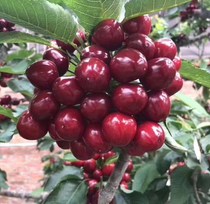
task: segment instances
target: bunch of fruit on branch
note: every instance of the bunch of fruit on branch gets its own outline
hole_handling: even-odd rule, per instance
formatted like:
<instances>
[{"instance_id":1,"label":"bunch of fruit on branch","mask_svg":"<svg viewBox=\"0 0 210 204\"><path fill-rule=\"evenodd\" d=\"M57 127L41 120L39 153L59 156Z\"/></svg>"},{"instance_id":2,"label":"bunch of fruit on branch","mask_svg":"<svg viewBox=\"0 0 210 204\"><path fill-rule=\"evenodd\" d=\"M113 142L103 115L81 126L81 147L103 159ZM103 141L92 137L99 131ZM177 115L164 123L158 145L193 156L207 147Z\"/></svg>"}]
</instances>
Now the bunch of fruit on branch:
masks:
<instances>
[{"instance_id":1,"label":"bunch of fruit on branch","mask_svg":"<svg viewBox=\"0 0 210 204\"><path fill-rule=\"evenodd\" d=\"M147 14L120 23L113 19L107 19L98 24L86 41L84 33L79 32L72 45L57 41L58 49L52 48L47 49L43 55L43 60L33 63L26 71L27 78L35 87L35 95L29 106L29 110L23 113L18 122L17 127L20 135L25 139L36 140L43 137L48 133L62 149L69 149L78 160L87 160L94 158L95 154L102 154L118 148L133 156L141 156L145 153L155 151L162 147L165 141L165 133L159 122L165 121L170 112L171 106L170 97L182 88L183 81L179 73L181 66L181 60L177 55L177 49L175 43L170 39L160 39L154 42L149 36L152 24L151 19ZM71 69L73 64L76 69Z\"/></svg>"}]
</instances>

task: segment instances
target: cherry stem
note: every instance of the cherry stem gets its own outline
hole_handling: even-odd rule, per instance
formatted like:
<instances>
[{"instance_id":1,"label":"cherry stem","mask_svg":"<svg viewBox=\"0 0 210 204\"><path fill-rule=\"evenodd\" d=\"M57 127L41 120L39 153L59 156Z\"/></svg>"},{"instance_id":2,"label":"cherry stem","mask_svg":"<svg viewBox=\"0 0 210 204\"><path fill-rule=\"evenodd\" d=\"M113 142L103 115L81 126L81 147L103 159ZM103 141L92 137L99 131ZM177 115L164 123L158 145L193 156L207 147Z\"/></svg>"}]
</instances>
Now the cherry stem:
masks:
<instances>
[{"instance_id":1,"label":"cherry stem","mask_svg":"<svg viewBox=\"0 0 210 204\"><path fill-rule=\"evenodd\" d=\"M103 189L101 189L99 193L99 197L98 204L108 204L112 201L119 186L125 172L128 166L130 157L126 152L122 151L119 156L119 158L117 162L115 167L115 171L113 173L110 177L106 185Z\"/></svg>"}]
</instances>

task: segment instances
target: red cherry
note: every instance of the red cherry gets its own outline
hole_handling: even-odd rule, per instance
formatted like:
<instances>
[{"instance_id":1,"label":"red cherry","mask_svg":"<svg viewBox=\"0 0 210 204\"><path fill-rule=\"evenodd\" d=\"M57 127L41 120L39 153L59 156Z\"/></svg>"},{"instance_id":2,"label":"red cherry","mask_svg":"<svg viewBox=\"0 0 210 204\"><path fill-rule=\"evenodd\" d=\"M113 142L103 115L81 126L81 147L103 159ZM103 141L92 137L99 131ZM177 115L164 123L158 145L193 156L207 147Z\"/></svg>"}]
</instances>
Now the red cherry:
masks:
<instances>
[{"instance_id":1,"label":"red cherry","mask_svg":"<svg viewBox=\"0 0 210 204\"><path fill-rule=\"evenodd\" d=\"M116 50L121 47L122 44L124 40L124 33L120 25L116 20L112 19L108 19L103 21L96 27L92 37L92 42L95 44L99 45L108 50L112 50L110 51Z\"/></svg>"},{"instance_id":2,"label":"red cherry","mask_svg":"<svg viewBox=\"0 0 210 204\"><path fill-rule=\"evenodd\" d=\"M102 94L95 94L89 95L85 97L81 104L81 112L85 118L86 118L91 121L96 122L98 122L104 119L106 115L110 112L112 107L111 102L111 100L109 96L105 94L101 93Z\"/></svg>"},{"instance_id":3,"label":"red cherry","mask_svg":"<svg viewBox=\"0 0 210 204\"><path fill-rule=\"evenodd\" d=\"M130 48L126 48L117 53L117 54L111 61L110 66L110 70L112 75L114 79L122 83L125 83L130 82L139 78L141 78L146 74L147 68L147 62L145 57L137 50Z\"/></svg>"},{"instance_id":4,"label":"red cherry","mask_svg":"<svg viewBox=\"0 0 210 204\"><path fill-rule=\"evenodd\" d=\"M102 124L102 129L104 137L104 138L107 142L108 143L114 146L120 147L128 145L132 140L134 137L136 133L137 128L137 124L134 118L131 117L120 113L111 113L113 114L109 114L104 120Z\"/></svg>"},{"instance_id":5,"label":"red cherry","mask_svg":"<svg viewBox=\"0 0 210 204\"><path fill-rule=\"evenodd\" d=\"M125 22L124 22L122 26L124 31L129 34L136 33L141 33L147 35L151 32L151 29L152 25L151 18L147 15L143 15L145 16L140 16L129 20Z\"/></svg>"},{"instance_id":6,"label":"red cherry","mask_svg":"<svg viewBox=\"0 0 210 204\"><path fill-rule=\"evenodd\" d=\"M131 173L133 171L134 167L132 160L130 162L129 160L128 168L127 166L126 172Z\"/></svg>"},{"instance_id":7,"label":"red cherry","mask_svg":"<svg viewBox=\"0 0 210 204\"><path fill-rule=\"evenodd\" d=\"M113 163L108 165L107 165L102 168L102 171L103 177L107 178L110 177L113 172L115 168L115 164Z\"/></svg>"},{"instance_id":8,"label":"red cherry","mask_svg":"<svg viewBox=\"0 0 210 204\"><path fill-rule=\"evenodd\" d=\"M62 137L61 139L57 132L55 128L55 124L53 123L52 122L49 126L49 134L53 140L58 141L62 140Z\"/></svg>"},{"instance_id":9,"label":"red cherry","mask_svg":"<svg viewBox=\"0 0 210 204\"><path fill-rule=\"evenodd\" d=\"M55 119L55 127L58 134L62 139L67 141L71 141L79 139L82 135L84 131L84 122L82 117L79 111L73 108L66 108L64 109L59 111Z\"/></svg>"},{"instance_id":10,"label":"red cherry","mask_svg":"<svg viewBox=\"0 0 210 204\"><path fill-rule=\"evenodd\" d=\"M123 176L122 181L128 183L131 181L131 175L129 173L125 173Z\"/></svg>"},{"instance_id":11,"label":"red cherry","mask_svg":"<svg viewBox=\"0 0 210 204\"><path fill-rule=\"evenodd\" d=\"M161 148L165 141L165 135L164 131L160 125L156 123L152 122L146 122L138 126L137 134L136 135L134 139L134 142L139 149L143 149L145 152L149 152L159 150L157 149Z\"/></svg>"},{"instance_id":12,"label":"red cherry","mask_svg":"<svg viewBox=\"0 0 210 204\"><path fill-rule=\"evenodd\" d=\"M146 104L148 99L148 97L145 91L142 86L137 85L133 85L129 84L130 85L123 85L119 86L114 90L113 97L113 102L115 106L120 112L130 115L134 115L139 113L142 111Z\"/></svg>"},{"instance_id":13,"label":"red cherry","mask_svg":"<svg viewBox=\"0 0 210 204\"><path fill-rule=\"evenodd\" d=\"M79 85L75 77L60 77L56 79L53 85L52 90L53 94L57 101L61 103L62 104L69 106L75 105L81 102L81 98L82 99L84 95L84 91L82 89Z\"/></svg>"},{"instance_id":14,"label":"red cherry","mask_svg":"<svg viewBox=\"0 0 210 204\"><path fill-rule=\"evenodd\" d=\"M179 71L181 69L182 65L182 61L180 57L179 56L175 56L175 59L174 57L173 61L175 65L176 71Z\"/></svg>"},{"instance_id":15,"label":"red cherry","mask_svg":"<svg viewBox=\"0 0 210 204\"><path fill-rule=\"evenodd\" d=\"M104 161L108 161L107 160L116 156L116 153L113 151L109 151L109 152L102 154L102 157Z\"/></svg>"},{"instance_id":16,"label":"red cherry","mask_svg":"<svg viewBox=\"0 0 210 204\"><path fill-rule=\"evenodd\" d=\"M174 42L170 39L162 38L164 39L161 39L155 42L156 52L155 50L155 55L156 59L158 57L166 57L172 60L173 60L177 53L177 48Z\"/></svg>"},{"instance_id":17,"label":"red cherry","mask_svg":"<svg viewBox=\"0 0 210 204\"><path fill-rule=\"evenodd\" d=\"M141 147L137 146L136 142L134 141L133 140L130 144L125 147L122 148L130 155L133 156L138 156L142 157L143 156L145 152Z\"/></svg>"},{"instance_id":18,"label":"red cherry","mask_svg":"<svg viewBox=\"0 0 210 204\"><path fill-rule=\"evenodd\" d=\"M69 141L59 140L61 141L56 141L56 143L60 148L65 150L70 149L70 142Z\"/></svg>"},{"instance_id":19,"label":"red cherry","mask_svg":"<svg viewBox=\"0 0 210 204\"><path fill-rule=\"evenodd\" d=\"M154 90L158 90L166 88L171 84L175 76L176 72L175 66L173 62L173 61L168 58L157 58L150 60L148 63L148 69L146 74L144 78L141 79L141 81L146 88L149 89Z\"/></svg>"},{"instance_id":20,"label":"red cherry","mask_svg":"<svg viewBox=\"0 0 210 204\"><path fill-rule=\"evenodd\" d=\"M126 47L135 49L139 51L145 56L147 60L149 60L153 58L155 53L155 45L153 41L146 35L138 33L137 33L130 35L126 40Z\"/></svg>"},{"instance_id":21,"label":"red cherry","mask_svg":"<svg viewBox=\"0 0 210 204\"><path fill-rule=\"evenodd\" d=\"M101 127L99 124L89 124L86 128L83 138L83 139L85 143L93 152L100 153L108 152L112 147L112 146L106 143L103 138L103 135Z\"/></svg>"},{"instance_id":22,"label":"red cherry","mask_svg":"<svg viewBox=\"0 0 210 204\"><path fill-rule=\"evenodd\" d=\"M20 118L17 124L17 129L21 137L28 140L36 140L40 139L45 136L48 130L48 124L47 124L44 122L39 122L35 120L32 116L29 111L27 111L23 113L23 114Z\"/></svg>"},{"instance_id":23,"label":"red cherry","mask_svg":"<svg viewBox=\"0 0 210 204\"><path fill-rule=\"evenodd\" d=\"M84 166L85 162L86 161L74 161L70 163L72 164L71 165L79 168Z\"/></svg>"},{"instance_id":24,"label":"red cherry","mask_svg":"<svg viewBox=\"0 0 210 204\"><path fill-rule=\"evenodd\" d=\"M165 89L164 90L169 96L173 95L179 91L179 89L180 91L183 85L183 80L181 76L177 71L174 79L170 85Z\"/></svg>"},{"instance_id":25,"label":"red cherry","mask_svg":"<svg viewBox=\"0 0 210 204\"><path fill-rule=\"evenodd\" d=\"M123 181L120 183L120 185L121 187L127 189L129 189L129 184L127 182Z\"/></svg>"},{"instance_id":26,"label":"red cherry","mask_svg":"<svg viewBox=\"0 0 210 204\"><path fill-rule=\"evenodd\" d=\"M103 48L97 45L93 45L89 46L82 50L82 54L81 59L90 58L97 58L103 61L107 64L109 64L110 60L110 55L108 51L107 51Z\"/></svg>"},{"instance_id":27,"label":"red cherry","mask_svg":"<svg viewBox=\"0 0 210 204\"><path fill-rule=\"evenodd\" d=\"M171 105L170 99L168 95L163 91L160 91L156 92L151 92L147 95L149 96L148 102L144 110L144 115L150 120L155 121L153 122L158 122L165 121L169 114L170 113Z\"/></svg>"},{"instance_id":28,"label":"red cherry","mask_svg":"<svg viewBox=\"0 0 210 204\"><path fill-rule=\"evenodd\" d=\"M36 87L40 89L51 89L53 83L59 76L59 74L56 66L54 62L47 60L44 60L36 62L29 67L26 71L26 75L30 82Z\"/></svg>"},{"instance_id":29,"label":"red cherry","mask_svg":"<svg viewBox=\"0 0 210 204\"><path fill-rule=\"evenodd\" d=\"M84 171L87 173L93 173L96 169L97 168L97 164L95 160L94 159L90 159L90 160L85 161L84 166Z\"/></svg>"},{"instance_id":30,"label":"red cherry","mask_svg":"<svg viewBox=\"0 0 210 204\"><path fill-rule=\"evenodd\" d=\"M98 189L97 184L98 186L98 181L93 179L92 179L88 181L88 185L89 189L88 187L88 193L89 195L93 195L97 190Z\"/></svg>"},{"instance_id":31,"label":"red cherry","mask_svg":"<svg viewBox=\"0 0 210 204\"><path fill-rule=\"evenodd\" d=\"M12 99L10 95L4 95L4 96L0 98L0 105L7 105L11 103Z\"/></svg>"},{"instance_id":32,"label":"red cherry","mask_svg":"<svg viewBox=\"0 0 210 204\"><path fill-rule=\"evenodd\" d=\"M97 58L87 58L83 60L82 61L78 66L76 70L76 77L78 81L80 86L87 92L101 92L106 91L109 86L110 80L111 79L110 72L108 67L104 62Z\"/></svg>"},{"instance_id":33,"label":"red cherry","mask_svg":"<svg viewBox=\"0 0 210 204\"><path fill-rule=\"evenodd\" d=\"M64 75L67 71L69 66L69 61L68 57L65 53L61 51L56 49L51 48L47 50L46 50L44 54L43 55L43 59L52 61L53 62L56 64L58 71L60 76Z\"/></svg>"},{"instance_id":34,"label":"red cherry","mask_svg":"<svg viewBox=\"0 0 210 204\"><path fill-rule=\"evenodd\" d=\"M93 158L94 154L85 144L82 140L76 140L72 142L71 143L71 151L72 153L77 159L82 160L87 160Z\"/></svg>"},{"instance_id":35,"label":"red cherry","mask_svg":"<svg viewBox=\"0 0 210 204\"><path fill-rule=\"evenodd\" d=\"M59 111L60 105L55 99L52 93L48 91L46 91L42 90L44 91L39 91L35 97L31 101L29 109L31 113L36 120L45 120L53 118L58 111Z\"/></svg>"},{"instance_id":36,"label":"red cherry","mask_svg":"<svg viewBox=\"0 0 210 204\"><path fill-rule=\"evenodd\" d=\"M103 176L103 174L101 170L97 169L96 169L93 174L93 179L97 180L99 182L102 180Z\"/></svg>"}]
</instances>

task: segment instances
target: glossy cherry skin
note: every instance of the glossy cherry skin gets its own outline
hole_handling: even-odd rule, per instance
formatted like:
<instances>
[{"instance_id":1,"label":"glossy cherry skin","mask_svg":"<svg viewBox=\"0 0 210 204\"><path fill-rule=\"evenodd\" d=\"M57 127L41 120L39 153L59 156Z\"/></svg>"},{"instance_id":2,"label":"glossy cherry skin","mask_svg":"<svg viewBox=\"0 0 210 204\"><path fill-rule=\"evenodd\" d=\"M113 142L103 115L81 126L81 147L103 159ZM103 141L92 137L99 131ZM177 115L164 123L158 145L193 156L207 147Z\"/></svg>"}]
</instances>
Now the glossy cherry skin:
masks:
<instances>
[{"instance_id":1,"label":"glossy cherry skin","mask_svg":"<svg viewBox=\"0 0 210 204\"><path fill-rule=\"evenodd\" d=\"M133 171L134 167L132 160L130 162L129 160L128 168L127 166L126 172L131 173Z\"/></svg>"},{"instance_id":2,"label":"glossy cherry skin","mask_svg":"<svg viewBox=\"0 0 210 204\"><path fill-rule=\"evenodd\" d=\"M58 141L64 140L58 135L58 134L55 128L55 124L53 123L52 122L49 126L49 130L48 128L49 134L53 140Z\"/></svg>"},{"instance_id":3,"label":"glossy cherry skin","mask_svg":"<svg viewBox=\"0 0 210 204\"><path fill-rule=\"evenodd\" d=\"M175 56L175 59L174 57L173 61L175 65L176 71L179 71L181 69L182 65L182 61L180 57L179 56Z\"/></svg>"},{"instance_id":4,"label":"glossy cherry skin","mask_svg":"<svg viewBox=\"0 0 210 204\"><path fill-rule=\"evenodd\" d=\"M147 15L143 15L145 16L140 16L129 20L125 22L124 22L122 26L124 31L129 34L137 33L141 33L147 35L151 32L152 25L151 18Z\"/></svg>"},{"instance_id":5,"label":"glossy cherry skin","mask_svg":"<svg viewBox=\"0 0 210 204\"><path fill-rule=\"evenodd\" d=\"M90 58L92 57L97 58L101 60L107 64L109 64L111 58L109 52L102 47L97 45L92 45L90 46L89 46L82 50L82 52L81 59Z\"/></svg>"},{"instance_id":6,"label":"glossy cherry skin","mask_svg":"<svg viewBox=\"0 0 210 204\"><path fill-rule=\"evenodd\" d=\"M84 166L84 171L87 173L93 173L96 169L97 168L97 164L95 160L94 159L90 159L90 160L85 161Z\"/></svg>"},{"instance_id":7,"label":"glossy cherry skin","mask_svg":"<svg viewBox=\"0 0 210 204\"><path fill-rule=\"evenodd\" d=\"M112 19L108 19L103 21L95 28L92 38L92 42L95 44L102 46L104 49L112 51L117 49L120 48L124 40L124 33L121 27L121 26L116 20Z\"/></svg>"},{"instance_id":8,"label":"glossy cherry skin","mask_svg":"<svg viewBox=\"0 0 210 204\"><path fill-rule=\"evenodd\" d=\"M101 125L97 124L89 124L86 128L84 134L83 139L85 143L93 152L98 153L103 153L107 152L112 149L112 146L106 142L103 138L103 135Z\"/></svg>"},{"instance_id":9,"label":"glossy cherry skin","mask_svg":"<svg viewBox=\"0 0 210 204\"><path fill-rule=\"evenodd\" d=\"M53 61L56 65L60 76L64 75L67 71L69 66L69 61L68 57L65 53L61 51L56 49L51 48L47 50L46 50L44 54L43 55L43 59Z\"/></svg>"},{"instance_id":10,"label":"glossy cherry skin","mask_svg":"<svg viewBox=\"0 0 210 204\"><path fill-rule=\"evenodd\" d=\"M134 118L131 117L123 114L121 113L111 113L113 114L109 114L104 120L102 124L102 128L104 139L110 144L117 147L122 147L127 145L131 142L134 137L136 133L137 128L137 124Z\"/></svg>"},{"instance_id":11,"label":"glossy cherry skin","mask_svg":"<svg viewBox=\"0 0 210 204\"><path fill-rule=\"evenodd\" d=\"M77 159L82 160L87 160L93 158L94 154L85 144L82 140L76 140L72 142L71 143L71 151L72 153Z\"/></svg>"},{"instance_id":12,"label":"glossy cherry skin","mask_svg":"<svg viewBox=\"0 0 210 204\"><path fill-rule=\"evenodd\" d=\"M45 136L48 130L48 124L44 122L41 122L37 121L34 119L29 111L25 111L21 117L20 118L17 124L17 129L21 137L28 140L36 140L40 139Z\"/></svg>"},{"instance_id":13,"label":"glossy cherry skin","mask_svg":"<svg viewBox=\"0 0 210 204\"><path fill-rule=\"evenodd\" d=\"M93 174L93 179L97 180L99 182L102 180L103 176L103 174L101 170L97 169L96 169Z\"/></svg>"},{"instance_id":14,"label":"glossy cherry skin","mask_svg":"<svg viewBox=\"0 0 210 204\"><path fill-rule=\"evenodd\" d=\"M161 39L155 42L156 52L155 50L155 55L156 59L158 57L166 57L172 60L173 60L177 53L177 49L176 44L170 39L164 38L162 39Z\"/></svg>"},{"instance_id":15,"label":"glossy cherry skin","mask_svg":"<svg viewBox=\"0 0 210 204\"><path fill-rule=\"evenodd\" d=\"M109 96L103 93L99 93L101 94L92 94L85 97L81 104L80 110L83 116L87 119L93 122L98 122L104 119L106 115L110 112L112 107L111 100Z\"/></svg>"},{"instance_id":16,"label":"glossy cherry skin","mask_svg":"<svg viewBox=\"0 0 210 204\"><path fill-rule=\"evenodd\" d=\"M170 96L171 96L178 92L180 89L181 91L181 89L183 85L183 80L179 72L176 72L176 73L175 77L170 85L165 89L163 90Z\"/></svg>"},{"instance_id":17,"label":"glossy cherry skin","mask_svg":"<svg viewBox=\"0 0 210 204\"><path fill-rule=\"evenodd\" d=\"M127 85L123 85L119 86L114 90L113 97L112 96L114 106L121 112L130 115L134 115L138 114L142 111L146 104L148 99L147 93L146 92L142 86L129 84Z\"/></svg>"},{"instance_id":18,"label":"glossy cherry skin","mask_svg":"<svg viewBox=\"0 0 210 204\"><path fill-rule=\"evenodd\" d=\"M147 61L146 59L141 52L132 48L126 48L117 53L117 55L113 57L111 61L110 66L111 73L113 78L119 82L124 83L130 82L139 78L141 78L146 74L147 70Z\"/></svg>"},{"instance_id":19,"label":"glossy cherry skin","mask_svg":"<svg viewBox=\"0 0 210 204\"><path fill-rule=\"evenodd\" d=\"M107 178L110 177L110 176L113 172L115 168L115 164L113 162L112 164L104 166L102 169L102 171L103 177Z\"/></svg>"},{"instance_id":20,"label":"glossy cherry skin","mask_svg":"<svg viewBox=\"0 0 210 204\"><path fill-rule=\"evenodd\" d=\"M26 75L30 82L36 87L40 89L51 89L53 83L59 76L59 74L56 66L54 62L47 60L44 60L36 62L29 67L26 71Z\"/></svg>"},{"instance_id":21,"label":"glossy cherry skin","mask_svg":"<svg viewBox=\"0 0 210 204\"><path fill-rule=\"evenodd\" d=\"M139 51L145 56L147 60L149 60L153 58L155 53L155 45L153 41L146 35L139 33L135 33L131 35L126 39L126 46L127 48L131 48L135 49Z\"/></svg>"},{"instance_id":22,"label":"glossy cherry skin","mask_svg":"<svg viewBox=\"0 0 210 204\"><path fill-rule=\"evenodd\" d=\"M166 88L171 84L175 76L176 72L175 66L173 62L173 61L168 58L157 58L150 60L148 63L148 69L146 74L144 78L140 79L144 86L145 87L148 89L153 90L158 90Z\"/></svg>"},{"instance_id":23,"label":"glossy cherry skin","mask_svg":"<svg viewBox=\"0 0 210 204\"><path fill-rule=\"evenodd\" d=\"M39 91L35 97L32 100L30 104L29 109L31 113L36 120L48 120L54 117L59 110L60 106L60 105L56 100L51 92L43 90L44 91Z\"/></svg>"},{"instance_id":24,"label":"glossy cherry skin","mask_svg":"<svg viewBox=\"0 0 210 204\"><path fill-rule=\"evenodd\" d=\"M157 122L165 121L169 114L170 113L171 105L170 99L168 95L163 91L154 91L156 92L151 92L147 95L149 96L148 102L144 110L144 114L146 117L147 118L152 121Z\"/></svg>"},{"instance_id":25,"label":"glossy cherry skin","mask_svg":"<svg viewBox=\"0 0 210 204\"><path fill-rule=\"evenodd\" d=\"M68 141L72 141L80 138L82 135L84 131L84 122L82 117L79 111L73 108L66 108L64 109L59 111L55 119L55 127L59 136L64 140Z\"/></svg>"},{"instance_id":26,"label":"glossy cherry skin","mask_svg":"<svg viewBox=\"0 0 210 204\"><path fill-rule=\"evenodd\" d=\"M59 140L61 141L56 141L56 144L62 149L66 150L70 149L70 142L69 141Z\"/></svg>"},{"instance_id":27,"label":"glossy cherry skin","mask_svg":"<svg viewBox=\"0 0 210 204\"><path fill-rule=\"evenodd\" d=\"M163 128L157 123L151 122L149 121L139 125L138 128L137 133L134 139L136 146L142 149L146 152L149 152L159 150L157 149L161 148L165 141L165 134Z\"/></svg>"},{"instance_id":28,"label":"glossy cherry skin","mask_svg":"<svg viewBox=\"0 0 210 204\"><path fill-rule=\"evenodd\" d=\"M84 91L83 90L79 85L75 77L58 77L53 84L52 88L52 92L57 101L61 103L62 104L69 106L72 106L77 104L80 103L84 95Z\"/></svg>"},{"instance_id":29,"label":"glossy cherry skin","mask_svg":"<svg viewBox=\"0 0 210 204\"><path fill-rule=\"evenodd\" d=\"M76 70L76 77L80 86L87 92L101 92L106 91L109 86L109 85L111 78L110 71L108 67L104 62L97 58L87 58L83 60L82 61L78 66Z\"/></svg>"},{"instance_id":30,"label":"glossy cherry skin","mask_svg":"<svg viewBox=\"0 0 210 204\"><path fill-rule=\"evenodd\" d=\"M137 144L133 141L132 141L126 146L122 148L130 155L133 156L138 156L142 157L145 153L145 152L141 147L137 146Z\"/></svg>"},{"instance_id":31,"label":"glossy cherry skin","mask_svg":"<svg viewBox=\"0 0 210 204\"><path fill-rule=\"evenodd\" d=\"M129 173L125 173L123 176L122 181L127 182L125 183L129 183L131 180L131 175Z\"/></svg>"}]
</instances>

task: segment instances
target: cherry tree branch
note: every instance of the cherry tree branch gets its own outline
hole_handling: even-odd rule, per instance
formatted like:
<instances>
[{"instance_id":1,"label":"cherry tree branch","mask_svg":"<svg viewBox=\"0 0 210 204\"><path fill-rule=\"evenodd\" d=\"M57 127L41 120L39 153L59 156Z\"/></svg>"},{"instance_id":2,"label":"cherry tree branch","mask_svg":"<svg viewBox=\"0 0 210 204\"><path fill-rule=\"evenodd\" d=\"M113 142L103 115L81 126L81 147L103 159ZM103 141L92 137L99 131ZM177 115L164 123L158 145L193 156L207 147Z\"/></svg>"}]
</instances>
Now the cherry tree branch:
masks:
<instances>
[{"instance_id":1,"label":"cherry tree branch","mask_svg":"<svg viewBox=\"0 0 210 204\"><path fill-rule=\"evenodd\" d=\"M126 153L122 151L117 162L115 167L115 171L113 173L110 177L106 185L99 193L99 200L98 204L109 204L113 199L121 181L124 174L128 166L130 156Z\"/></svg>"}]
</instances>

